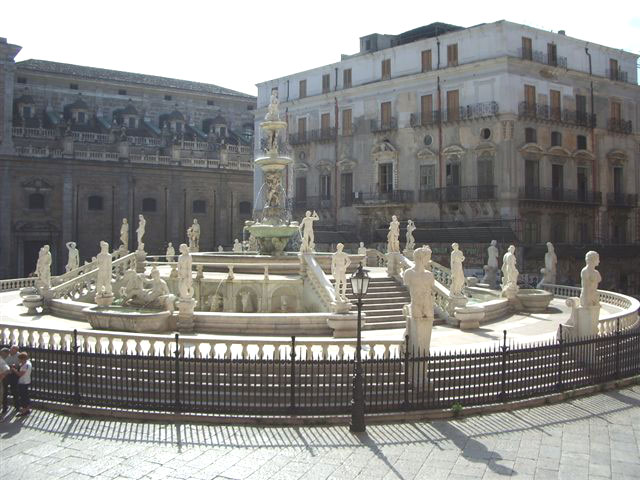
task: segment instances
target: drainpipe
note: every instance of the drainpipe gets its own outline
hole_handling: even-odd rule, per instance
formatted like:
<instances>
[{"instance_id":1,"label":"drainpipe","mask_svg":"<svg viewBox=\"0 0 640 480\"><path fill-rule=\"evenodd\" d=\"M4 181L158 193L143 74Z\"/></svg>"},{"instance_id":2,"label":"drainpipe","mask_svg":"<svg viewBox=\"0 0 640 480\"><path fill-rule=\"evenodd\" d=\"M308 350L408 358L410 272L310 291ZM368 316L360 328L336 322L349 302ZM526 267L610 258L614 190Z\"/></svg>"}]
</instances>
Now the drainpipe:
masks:
<instances>
[{"instance_id":1,"label":"drainpipe","mask_svg":"<svg viewBox=\"0 0 640 480\"><path fill-rule=\"evenodd\" d=\"M598 189L598 168L595 133L595 125L591 122L589 122L592 151L594 157L592 173L592 191L595 193ZM592 59L588 47L585 47L585 52L588 58L590 82L590 107L591 115L595 115L594 104L594 93L592 75ZM598 215L594 216L594 241L599 233L599 228Z\"/></svg>"},{"instance_id":2,"label":"drainpipe","mask_svg":"<svg viewBox=\"0 0 640 480\"><path fill-rule=\"evenodd\" d=\"M440 67L440 42L438 37L437 39L437 68L439 71Z\"/></svg>"},{"instance_id":3,"label":"drainpipe","mask_svg":"<svg viewBox=\"0 0 640 480\"><path fill-rule=\"evenodd\" d=\"M334 91L337 91L338 87L338 69L336 66L335 71L335 82Z\"/></svg>"},{"instance_id":4,"label":"drainpipe","mask_svg":"<svg viewBox=\"0 0 640 480\"><path fill-rule=\"evenodd\" d=\"M441 89L440 78L438 75L437 80L437 107L438 117L437 121L438 127L438 162L439 168L438 185L441 190L444 183L443 179L445 174L444 169L442 151L443 136L442 125L442 94ZM439 211L440 215L440 219L442 219L442 206L440 201L440 206Z\"/></svg>"},{"instance_id":5,"label":"drainpipe","mask_svg":"<svg viewBox=\"0 0 640 480\"><path fill-rule=\"evenodd\" d=\"M335 148L334 153L335 153L334 176L335 199L334 206L334 225L337 230L338 218L338 204L340 199L338 189L338 156L339 152L338 139L338 123L339 107L337 97L334 97L334 117L335 133L334 142ZM336 70L336 84L337 82L337 68Z\"/></svg>"}]
</instances>

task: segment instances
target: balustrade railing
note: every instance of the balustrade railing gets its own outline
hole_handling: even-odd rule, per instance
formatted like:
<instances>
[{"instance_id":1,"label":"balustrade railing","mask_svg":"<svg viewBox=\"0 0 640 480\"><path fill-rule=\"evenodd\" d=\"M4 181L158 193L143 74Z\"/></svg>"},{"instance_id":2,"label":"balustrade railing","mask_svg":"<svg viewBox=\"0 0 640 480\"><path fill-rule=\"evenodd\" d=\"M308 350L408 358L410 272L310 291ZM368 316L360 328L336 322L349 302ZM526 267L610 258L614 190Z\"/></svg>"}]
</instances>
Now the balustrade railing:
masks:
<instances>
[{"instance_id":1,"label":"balustrade railing","mask_svg":"<svg viewBox=\"0 0 640 480\"><path fill-rule=\"evenodd\" d=\"M455 202L469 202L493 200L497 198L497 186L493 185L479 185L475 186L450 186L441 188L437 188L425 190L419 190L418 195L419 202L438 202L442 203Z\"/></svg>"},{"instance_id":2,"label":"balustrade railing","mask_svg":"<svg viewBox=\"0 0 640 480\"><path fill-rule=\"evenodd\" d=\"M609 192L607 195L607 204L611 206L627 207L632 208L636 206L638 202L638 194L628 194L613 192Z\"/></svg>"},{"instance_id":3,"label":"balustrade railing","mask_svg":"<svg viewBox=\"0 0 640 480\"><path fill-rule=\"evenodd\" d=\"M370 120L370 131L374 133L380 133L395 130L398 128L397 121L397 117L390 117L389 119L377 120Z\"/></svg>"},{"instance_id":4,"label":"balustrade railing","mask_svg":"<svg viewBox=\"0 0 640 480\"><path fill-rule=\"evenodd\" d=\"M332 284L313 255L302 255L301 258L304 263L304 267L306 275L305 281L306 279L321 301L322 307L325 311L332 311L333 307L331 305L336 303L335 291Z\"/></svg>"},{"instance_id":5,"label":"balustrade railing","mask_svg":"<svg viewBox=\"0 0 640 480\"><path fill-rule=\"evenodd\" d=\"M629 72L623 71L620 69L606 69L605 73L606 77L610 79L610 80L624 82L629 82L629 78L628 73Z\"/></svg>"},{"instance_id":6,"label":"balustrade railing","mask_svg":"<svg viewBox=\"0 0 640 480\"><path fill-rule=\"evenodd\" d=\"M397 203L413 203L414 199L414 191L410 190L393 190L386 192L353 192L353 199L352 203L360 205L363 204Z\"/></svg>"},{"instance_id":7,"label":"balustrade railing","mask_svg":"<svg viewBox=\"0 0 640 480\"><path fill-rule=\"evenodd\" d=\"M567 63L567 58L553 54L550 55L543 52L531 49L524 49L520 48L518 51L518 56L523 59L555 67L568 68Z\"/></svg>"},{"instance_id":8,"label":"balustrade railing","mask_svg":"<svg viewBox=\"0 0 640 480\"><path fill-rule=\"evenodd\" d=\"M573 203L598 205L602 203L602 193L600 192L570 190L559 188L545 188L530 186L519 189L519 198L523 200L530 200Z\"/></svg>"},{"instance_id":9,"label":"balustrade railing","mask_svg":"<svg viewBox=\"0 0 640 480\"><path fill-rule=\"evenodd\" d=\"M54 129L37 128L23 127L12 127L12 136L17 137L35 138L54 139L56 138L56 130Z\"/></svg>"},{"instance_id":10,"label":"balustrade railing","mask_svg":"<svg viewBox=\"0 0 640 480\"><path fill-rule=\"evenodd\" d=\"M607 122L607 126L608 130L616 133L629 134L633 133L632 122L631 120L626 120L618 118L609 118Z\"/></svg>"},{"instance_id":11,"label":"balustrade railing","mask_svg":"<svg viewBox=\"0 0 640 480\"><path fill-rule=\"evenodd\" d=\"M522 117L548 121L552 121L590 128L597 126L597 118L595 114L591 114L583 111L576 111L565 109L553 108L546 104L540 104L523 101L518 104L518 114Z\"/></svg>"},{"instance_id":12,"label":"balustrade railing","mask_svg":"<svg viewBox=\"0 0 640 480\"><path fill-rule=\"evenodd\" d=\"M22 156L26 156L42 158L49 157L52 153L48 147L38 147L30 145L28 146L16 146L15 149L17 155Z\"/></svg>"},{"instance_id":13,"label":"balustrade railing","mask_svg":"<svg viewBox=\"0 0 640 480\"><path fill-rule=\"evenodd\" d=\"M163 140L160 138L150 137L128 136L127 139L130 144L137 146L151 146L158 147L163 145Z\"/></svg>"},{"instance_id":14,"label":"balustrade railing","mask_svg":"<svg viewBox=\"0 0 640 480\"><path fill-rule=\"evenodd\" d=\"M111 138L109 134L104 134L92 132L72 131L73 140L77 142L88 143L102 143L100 144L112 143Z\"/></svg>"},{"instance_id":15,"label":"balustrade railing","mask_svg":"<svg viewBox=\"0 0 640 480\"><path fill-rule=\"evenodd\" d=\"M36 277L30 277L26 278L22 278L8 279L0 280L0 292L15 290L18 290L22 288L35 286Z\"/></svg>"}]
</instances>

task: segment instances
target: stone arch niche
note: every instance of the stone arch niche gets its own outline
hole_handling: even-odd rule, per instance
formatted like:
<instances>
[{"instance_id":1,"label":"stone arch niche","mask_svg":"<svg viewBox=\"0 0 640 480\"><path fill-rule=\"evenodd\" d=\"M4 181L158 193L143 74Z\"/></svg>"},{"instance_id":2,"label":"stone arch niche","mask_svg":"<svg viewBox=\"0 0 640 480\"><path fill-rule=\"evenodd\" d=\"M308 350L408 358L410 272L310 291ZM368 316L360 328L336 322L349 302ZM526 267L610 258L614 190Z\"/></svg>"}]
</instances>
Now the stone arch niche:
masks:
<instances>
[{"instance_id":1,"label":"stone arch niche","mask_svg":"<svg viewBox=\"0 0 640 480\"><path fill-rule=\"evenodd\" d=\"M373 178L373 184L379 187L379 169L380 165L388 164L392 164L392 184L393 190L396 190L398 186L398 153L396 148L389 140L385 139L376 144L372 149L370 154L374 165Z\"/></svg>"},{"instance_id":2,"label":"stone arch niche","mask_svg":"<svg viewBox=\"0 0 640 480\"><path fill-rule=\"evenodd\" d=\"M234 303L236 312L241 313L255 313L259 311L260 301L260 296L256 289L249 286L242 286L236 293Z\"/></svg>"},{"instance_id":3,"label":"stone arch niche","mask_svg":"<svg viewBox=\"0 0 640 480\"><path fill-rule=\"evenodd\" d=\"M298 297L299 295L295 287L284 286L276 289L271 295L271 312L276 313L291 313L300 311L298 301Z\"/></svg>"}]
</instances>

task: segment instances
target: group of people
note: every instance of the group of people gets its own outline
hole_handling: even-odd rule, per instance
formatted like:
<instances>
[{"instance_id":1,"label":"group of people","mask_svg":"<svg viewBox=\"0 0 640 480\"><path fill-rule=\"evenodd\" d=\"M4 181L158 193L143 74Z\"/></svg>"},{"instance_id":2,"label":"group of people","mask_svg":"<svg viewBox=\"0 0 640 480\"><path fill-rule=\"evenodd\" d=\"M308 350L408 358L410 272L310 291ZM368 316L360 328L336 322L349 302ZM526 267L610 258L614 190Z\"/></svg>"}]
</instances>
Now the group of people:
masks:
<instances>
[{"instance_id":1,"label":"group of people","mask_svg":"<svg viewBox=\"0 0 640 480\"><path fill-rule=\"evenodd\" d=\"M5 348L0 349L0 373L2 400L2 417L6 414L9 408L8 396L10 392L13 397L15 409L19 410L17 416L23 416L28 415L31 411L31 405L29 391L31 382L32 366L27 352L19 352L17 345L10 348Z\"/></svg>"}]
</instances>

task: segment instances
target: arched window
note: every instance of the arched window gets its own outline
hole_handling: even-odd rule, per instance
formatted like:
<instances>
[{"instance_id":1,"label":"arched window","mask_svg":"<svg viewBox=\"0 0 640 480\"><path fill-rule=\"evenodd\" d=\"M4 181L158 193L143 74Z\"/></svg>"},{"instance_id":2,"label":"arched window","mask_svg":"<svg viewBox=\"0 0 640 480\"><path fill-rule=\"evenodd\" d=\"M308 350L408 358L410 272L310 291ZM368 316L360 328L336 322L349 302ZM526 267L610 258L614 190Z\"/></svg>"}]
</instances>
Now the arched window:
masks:
<instances>
[{"instance_id":1,"label":"arched window","mask_svg":"<svg viewBox=\"0 0 640 480\"><path fill-rule=\"evenodd\" d=\"M194 200L192 203L192 213L198 214L202 214L206 213L206 204L205 200Z\"/></svg>"},{"instance_id":2,"label":"arched window","mask_svg":"<svg viewBox=\"0 0 640 480\"><path fill-rule=\"evenodd\" d=\"M247 215L251 214L251 202L245 201L243 201L239 203L239 211L241 215Z\"/></svg>"},{"instance_id":3,"label":"arched window","mask_svg":"<svg viewBox=\"0 0 640 480\"><path fill-rule=\"evenodd\" d=\"M88 210L93 211L99 211L103 210L103 197L98 195L92 195L88 197Z\"/></svg>"},{"instance_id":4,"label":"arched window","mask_svg":"<svg viewBox=\"0 0 640 480\"><path fill-rule=\"evenodd\" d=\"M44 210L45 206L45 196L41 193L30 193L28 199L28 208L32 210Z\"/></svg>"},{"instance_id":5,"label":"arched window","mask_svg":"<svg viewBox=\"0 0 640 480\"><path fill-rule=\"evenodd\" d=\"M562 136L561 132L560 132L555 131L551 132L551 146L562 146Z\"/></svg>"},{"instance_id":6,"label":"arched window","mask_svg":"<svg viewBox=\"0 0 640 480\"><path fill-rule=\"evenodd\" d=\"M525 129L525 143L537 143L537 138L536 131L534 128L528 127L526 128Z\"/></svg>"},{"instance_id":7,"label":"arched window","mask_svg":"<svg viewBox=\"0 0 640 480\"><path fill-rule=\"evenodd\" d=\"M142 201L142 211L145 212L155 212L157 209L157 204L156 199L152 198L144 198Z\"/></svg>"}]
</instances>

